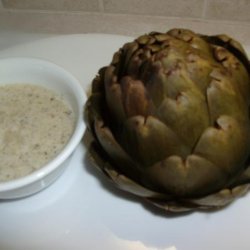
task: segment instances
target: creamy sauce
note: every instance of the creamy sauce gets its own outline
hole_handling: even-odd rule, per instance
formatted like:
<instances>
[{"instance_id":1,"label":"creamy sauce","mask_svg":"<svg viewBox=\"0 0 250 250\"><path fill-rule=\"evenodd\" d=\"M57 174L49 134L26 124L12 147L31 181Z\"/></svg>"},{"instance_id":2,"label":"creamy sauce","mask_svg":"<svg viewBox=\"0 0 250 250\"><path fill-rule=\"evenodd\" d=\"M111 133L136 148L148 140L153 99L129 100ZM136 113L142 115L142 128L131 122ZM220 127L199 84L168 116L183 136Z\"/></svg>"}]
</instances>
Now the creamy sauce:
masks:
<instances>
[{"instance_id":1,"label":"creamy sauce","mask_svg":"<svg viewBox=\"0 0 250 250\"><path fill-rule=\"evenodd\" d=\"M75 118L73 112L63 98L50 90L36 85L20 84L0 86L0 182L3 182L24 176L40 168L45 164L56 156L60 152L67 142L72 134L75 126Z\"/></svg>"}]
</instances>

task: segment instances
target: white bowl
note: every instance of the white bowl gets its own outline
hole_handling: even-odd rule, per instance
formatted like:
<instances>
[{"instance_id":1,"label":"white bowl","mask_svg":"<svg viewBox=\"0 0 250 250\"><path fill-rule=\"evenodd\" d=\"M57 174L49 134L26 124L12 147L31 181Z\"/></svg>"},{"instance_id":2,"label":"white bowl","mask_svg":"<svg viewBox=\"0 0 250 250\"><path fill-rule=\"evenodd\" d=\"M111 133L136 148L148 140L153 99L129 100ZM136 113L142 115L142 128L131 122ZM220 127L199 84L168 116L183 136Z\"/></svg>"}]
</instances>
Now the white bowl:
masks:
<instances>
[{"instance_id":1,"label":"white bowl","mask_svg":"<svg viewBox=\"0 0 250 250\"><path fill-rule=\"evenodd\" d=\"M4 58L0 60L0 85L20 83L26 83L38 85L46 87L58 93L63 95L64 99L68 102L76 116L76 123L74 131L70 139L58 156L42 167L38 170L26 176L10 181L0 183L0 199L11 199L24 197L35 193L45 188L57 179L69 163L70 157L82 138L85 127L83 119L83 109L86 97L80 83L68 72L64 69L50 62L44 60L32 58Z\"/></svg>"}]
</instances>

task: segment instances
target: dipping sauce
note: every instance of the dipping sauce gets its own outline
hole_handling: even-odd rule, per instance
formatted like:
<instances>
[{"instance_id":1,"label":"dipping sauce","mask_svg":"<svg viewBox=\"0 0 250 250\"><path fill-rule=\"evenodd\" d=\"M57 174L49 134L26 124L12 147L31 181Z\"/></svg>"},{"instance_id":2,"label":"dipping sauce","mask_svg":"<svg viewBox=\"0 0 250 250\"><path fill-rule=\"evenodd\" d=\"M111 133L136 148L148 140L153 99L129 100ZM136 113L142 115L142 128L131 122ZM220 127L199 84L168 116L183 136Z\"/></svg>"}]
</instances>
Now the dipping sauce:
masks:
<instances>
[{"instance_id":1,"label":"dipping sauce","mask_svg":"<svg viewBox=\"0 0 250 250\"><path fill-rule=\"evenodd\" d=\"M75 126L75 117L73 112L69 106L62 97L50 90L40 86L25 84L8 85L0 86L0 182L3 182L24 176L40 168L55 157L63 148L68 141L72 134Z\"/></svg>"}]
</instances>

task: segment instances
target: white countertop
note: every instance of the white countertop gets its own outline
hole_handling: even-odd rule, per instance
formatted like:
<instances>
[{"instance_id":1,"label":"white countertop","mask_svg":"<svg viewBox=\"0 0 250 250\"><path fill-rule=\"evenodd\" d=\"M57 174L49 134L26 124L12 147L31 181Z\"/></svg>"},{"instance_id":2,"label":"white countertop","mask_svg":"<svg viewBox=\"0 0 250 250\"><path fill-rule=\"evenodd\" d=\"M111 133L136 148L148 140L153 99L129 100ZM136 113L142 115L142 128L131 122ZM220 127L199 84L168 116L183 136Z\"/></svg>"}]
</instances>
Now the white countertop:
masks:
<instances>
[{"instance_id":1,"label":"white countertop","mask_svg":"<svg viewBox=\"0 0 250 250\"><path fill-rule=\"evenodd\" d=\"M86 149L80 144L72 159L71 164L56 182L40 193L24 199L8 201L0 201L0 249L6 250L49 249L130 250L224 250L248 250L250 246L249 232L250 228L250 195L240 198L230 206L220 211L209 213L203 213L197 212L181 216L169 216L149 207L130 195L125 194L115 188L94 168L89 165L85 158ZM60 36L31 34L17 34L5 33L4 37L0 35L0 57L19 56L29 56L47 59L64 67L78 78L82 84L84 90L86 90L99 68L109 63L114 52L126 42L133 38L113 35L65 35Z\"/></svg>"}]
</instances>

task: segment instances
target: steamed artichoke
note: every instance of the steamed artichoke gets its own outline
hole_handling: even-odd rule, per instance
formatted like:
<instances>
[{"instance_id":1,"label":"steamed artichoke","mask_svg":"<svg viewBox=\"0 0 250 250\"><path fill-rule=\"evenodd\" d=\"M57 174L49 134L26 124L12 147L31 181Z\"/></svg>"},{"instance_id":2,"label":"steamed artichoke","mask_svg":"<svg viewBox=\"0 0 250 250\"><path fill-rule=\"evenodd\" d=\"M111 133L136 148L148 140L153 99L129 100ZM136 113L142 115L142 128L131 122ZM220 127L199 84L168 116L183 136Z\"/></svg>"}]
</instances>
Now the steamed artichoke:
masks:
<instances>
[{"instance_id":1,"label":"steamed artichoke","mask_svg":"<svg viewBox=\"0 0 250 250\"><path fill-rule=\"evenodd\" d=\"M249 115L250 93L250 65L245 52L240 43L225 35L213 36L200 35L186 29L174 29L164 33L154 32L141 36L133 41L124 45L119 51L114 54L111 64L100 69L92 84L92 92L86 104L86 118L88 126L88 131L93 137L90 152L98 168L102 170L106 175L122 189L145 198L160 207L170 211L183 211L195 209L208 209L219 208L228 204L238 197L246 193L249 187L250 177L249 159L250 151L250 124Z\"/></svg>"}]
</instances>

